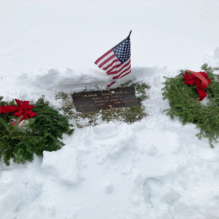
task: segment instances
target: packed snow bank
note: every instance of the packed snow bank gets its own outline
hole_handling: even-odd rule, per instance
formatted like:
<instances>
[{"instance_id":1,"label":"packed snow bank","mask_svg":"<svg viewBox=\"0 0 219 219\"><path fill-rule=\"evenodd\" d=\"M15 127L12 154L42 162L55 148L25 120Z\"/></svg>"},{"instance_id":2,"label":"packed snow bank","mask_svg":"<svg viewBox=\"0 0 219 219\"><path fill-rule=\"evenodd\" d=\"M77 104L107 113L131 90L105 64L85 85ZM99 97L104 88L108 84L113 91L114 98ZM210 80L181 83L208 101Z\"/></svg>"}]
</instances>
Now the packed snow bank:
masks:
<instances>
[{"instance_id":1,"label":"packed snow bank","mask_svg":"<svg viewBox=\"0 0 219 219\"><path fill-rule=\"evenodd\" d=\"M216 217L219 213L217 208L218 198L217 172L219 171L217 152L211 149L206 141L200 142L195 136L196 131L193 125L182 126L178 121L172 121L164 115L150 116L143 120L132 125L111 123L77 130L71 138L65 138L66 146L56 152L45 152L42 165L37 157L33 163L22 166L3 167L0 183L1 192L0 205L3 218L27 218L37 218L40 214L41 218L86 218L109 218L173 218L198 218L202 215ZM30 215L26 215L26 211L31 211Z\"/></svg>"},{"instance_id":2,"label":"packed snow bank","mask_svg":"<svg viewBox=\"0 0 219 219\"><path fill-rule=\"evenodd\" d=\"M147 82L151 84L150 98L143 103L149 111L150 115L141 121L130 125L119 122L104 123L95 127L88 127L81 129L77 129L71 137L64 136L65 145L61 150L54 152L45 152L43 159L35 158L34 162L23 166L12 165L11 167L5 167L2 163L0 183L1 192L0 203L0 209L3 219L22 218L29 218L34 219L38 217L45 218L78 218L82 219L91 218L163 218L196 218L217 217L218 213L218 180L216 175L219 170L218 159L218 145L213 151L209 146L206 138L200 142L195 135L198 131L193 124L184 126L177 120L172 120L161 112L168 107L168 101L162 100L161 89L163 79L162 75L173 74L163 69L147 78ZM27 215L27 211L32 212Z\"/></svg>"}]
</instances>

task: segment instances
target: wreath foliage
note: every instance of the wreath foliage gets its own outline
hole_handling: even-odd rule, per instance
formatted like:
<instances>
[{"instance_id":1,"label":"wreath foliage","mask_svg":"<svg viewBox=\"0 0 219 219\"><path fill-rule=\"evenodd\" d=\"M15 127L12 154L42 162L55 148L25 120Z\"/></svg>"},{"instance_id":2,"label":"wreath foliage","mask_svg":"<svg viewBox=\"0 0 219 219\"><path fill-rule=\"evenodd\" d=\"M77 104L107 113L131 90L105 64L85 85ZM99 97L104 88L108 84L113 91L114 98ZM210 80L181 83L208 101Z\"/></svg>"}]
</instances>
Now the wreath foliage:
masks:
<instances>
[{"instance_id":1,"label":"wreath foliage","mask_svg":"<svg viewBox=\"0 0 219 219\"><path fill-rule=\"evenodd\" d=\"M177 117L182 121L183 125L187 123L193 123L197 125L195 126L201 130L197 135L198 138L207 137L212 148L214 147L213 142L218 142L217 139L219 136L219 75L213 74L214 70L219 70L219 68L214 68L210 67L205 63L202 68L208 75L211 80L211 82L206 90L209 101L206 106L199 101L199 96L195 85L190 86L184 83L183 77L186 71L181 70L180 74L173 78L169 78L165 77L166 81L164 82L163 95L163 99L168 99L169 101L170 109L163 110L172 118Z\"/></svg>"},{"instance_id":2,"label":"wreath foliage","mask_svg":"<svg viewBox=\"0 0 219 219\"><path fill-rule=\"evenodd\" d=\"M22 126L12 125L11 122L18 117L13 116L14 113L4 113L0 114L0 159L3 158L5 164L10 166L10 159L12 158L14 162L19 164L23 164L27 161L32 161L34 153L39 156L43 156L43 151L55 151L60 149L65 144L59 139L62 139L62 134L64 133L70 136L74 131L66 118L57 111L53 107L49 106L49 102L45 101L42 96L34 105L32 111L37 113L36 117L26 120ZM0 97L0 106L12 105L16 105L14 101L8 102L2 101L3 97ZM19 118L17 122L19 122Z\"/></svg>"}]
</instances>

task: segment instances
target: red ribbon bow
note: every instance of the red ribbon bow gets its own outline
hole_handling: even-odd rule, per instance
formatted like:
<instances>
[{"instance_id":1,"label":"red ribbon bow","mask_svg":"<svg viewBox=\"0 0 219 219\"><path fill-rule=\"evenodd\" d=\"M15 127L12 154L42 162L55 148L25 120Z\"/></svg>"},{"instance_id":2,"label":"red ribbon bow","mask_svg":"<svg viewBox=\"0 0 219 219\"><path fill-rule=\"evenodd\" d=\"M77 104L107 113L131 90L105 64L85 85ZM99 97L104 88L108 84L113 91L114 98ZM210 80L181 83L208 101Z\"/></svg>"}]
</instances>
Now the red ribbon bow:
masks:
<instances>
[{"instance_id":1,"label":"red ribbon bow","mask_svg":"<svg viewBox=\"0 0 219 219\"><path fill-rule=\"evenodd\" d=\"M190 75L190 77L188 72L186 72L183 79L185 80L187 80L183 82L189 85L193 85L195 83L197 91L198 91L199 97L199 101L202 101L207 95L204 89L208 87L211 81L211 79L205 79L209 76L204 72L194 72L190 70L187 70L193 74Z\"/></svg>"},{"instance_id":2,"label":"red ribbon bow","mask_svg":"<svg viewBox=\"0 0 219 219\"><path fill-rule=\"evenodd\" d=\"M21 115L22 117L19 123L25 119L29 119L29 117L34 117L37 113L32 112L31 109L35 107L32 105L28 105L29 103L29 101L23 101L21 104L21 101L17 99L15 99L16 102L18 106L11 106L13 105L5 106L0 106L0 114L3 113L8 113L13 112L18 110L18 112L14 113L14 116L20 117ZM16 121L11 124L15 125L16 123Z\"/></svg>"}]
</instances>

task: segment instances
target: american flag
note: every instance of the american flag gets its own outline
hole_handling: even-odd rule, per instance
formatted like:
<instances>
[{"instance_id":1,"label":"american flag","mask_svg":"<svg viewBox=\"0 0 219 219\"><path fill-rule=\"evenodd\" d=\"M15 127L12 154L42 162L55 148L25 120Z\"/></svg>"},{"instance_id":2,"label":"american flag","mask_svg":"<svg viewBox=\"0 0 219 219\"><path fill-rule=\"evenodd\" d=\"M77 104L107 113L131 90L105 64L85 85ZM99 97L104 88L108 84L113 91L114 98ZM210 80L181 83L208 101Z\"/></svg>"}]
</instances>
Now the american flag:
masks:
<instances>
[{"instance_id":1,"label":"american flag","mask_svg":"<svg viewBox=\"0 0 219 219\"><path fill-rule=\"evenodd\" d=\"M94 62L101 69L106 71L107 75L113 75L113 82L108 85L107 87L109 87L114 84L116 79L119 79L131 73L131 57L130 40L131 30L128 36L128 37L104 54Z\"/></svg>"}]
</instances>

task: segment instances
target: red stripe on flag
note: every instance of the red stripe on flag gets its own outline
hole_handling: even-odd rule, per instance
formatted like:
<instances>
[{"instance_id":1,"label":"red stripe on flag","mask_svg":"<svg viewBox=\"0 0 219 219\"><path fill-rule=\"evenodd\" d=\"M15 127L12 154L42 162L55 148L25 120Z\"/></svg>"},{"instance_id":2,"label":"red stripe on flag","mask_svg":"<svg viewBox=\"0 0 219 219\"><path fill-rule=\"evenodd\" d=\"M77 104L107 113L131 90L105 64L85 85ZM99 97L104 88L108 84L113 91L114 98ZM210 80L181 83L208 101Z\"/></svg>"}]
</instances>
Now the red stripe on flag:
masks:
<instances>
[{"instance_id":1,"label":"red stripe on flag","mask_svg":"<svg viewBox=\"0 0 219 219\"><path fill-rule=\"evenodd\" d=\"M120 67L120 66L124 64L122 63L119 64L114 66L109 70L106 72L108 73L112 71L116 68ZM119 60L118 59L118 61L119 61Z\"/></svg>"},{"instance_id":2,"label":"red stripe on flag","mask_svg":"<svg viewBox=\"0 0 219 219\"><path fill-rule=\"evenodd\" d=\"M103 62L98 66L100 68L106 64L108 62L115 57L115 54L112 55Z\"/></svg>"},{"instance_id":3,"label":"red stripe on flag","mask_svg":"<svg viewBox=\"0 0 219 219\"><path fill-rule=\"evenodd\" d=\"M115 64L113 63L120 62L119 59L114 59L116 60L112 60L114 61L107 66L103 68L103 70L107 70L109 68ZM113 66L112 69L114 68Z\"/></svg>"},{"instance_id":4,"label":"red stripe on flag","mask_svg":"<svg viewBox=\"0 0 219 219\"><path fill-rule=\"evenodd\" d=\"M115 83L115 81L114 81L108 85L106 86L109 87Z\"/></svg>"},{"instance_id":5,"label":"red stripe on flag","mask_svg":"<svg viewBox=\"0 0 219 219\"><path fill-rule=\"evenodd\" d=\"M131 69L129 72L125 74L121 77L119 78L122 78L128 74L129 74L131 73Z\"/></svg>"},{"instance_id":6,"label":"red stripe on flag","mask_svg":"<svg viewBox=\"0 0 219 219\"><path fill-rule=\"evenodd\" d=\"M95 61L95 65L96 64L102 59L114 50L112 49L111 49L103 55Z\"/></svg>"},{"instance_id":7,"label":"red stripe on flag","mask_svg":"<svg viewBox=\"0 0 219 219\"><path fill-rule=\"evenodd\" d=\"M119 73L119 72L130 64L131 60L129 62L122 66L122 68L118 69L120 70L109 72L106 73L109 75L115 74Z\"/></svg>"},{"instance_id":8,"label":"red stripe on flag","mask_svg":"<svg viewBox=\"0 0 219 219\"><path fill-rule=\"evenodd\" d=\"M124 73L130 70L131 66L130 67L124 70L118 75L113 77L113 79L117 79Z\"/></svg>"}]
</instances>

